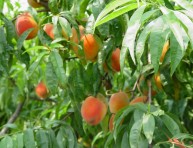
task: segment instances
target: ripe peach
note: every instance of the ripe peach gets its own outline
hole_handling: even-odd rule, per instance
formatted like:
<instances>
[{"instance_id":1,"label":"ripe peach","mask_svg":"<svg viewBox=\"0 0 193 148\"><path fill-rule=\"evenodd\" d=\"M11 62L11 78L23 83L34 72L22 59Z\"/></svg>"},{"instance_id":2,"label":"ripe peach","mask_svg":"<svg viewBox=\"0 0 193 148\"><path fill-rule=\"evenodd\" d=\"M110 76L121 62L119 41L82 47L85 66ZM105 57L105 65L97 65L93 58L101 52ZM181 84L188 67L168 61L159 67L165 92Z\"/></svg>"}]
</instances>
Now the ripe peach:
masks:
<instances>
[{"instance_id":1,"label":"ripe peach","mask_svg":"<svg viewBox=\"0 0 193 148\"><path fill-rule=\"evenodd\" d=\"M110 111L111 113L115 113L117 112L122 108L128 105L129 104L129 100L127 94L124 92L121 91L112 95L109 101L109 105Z\"/></svg>"},{"instance_id":2,"label":"ripe peach","mask_svg":"<svg viewBox=\"0 0 193 148\"><path fill-rule=\"evenodd\" d=\"M115 48L117 49L112 52L111 61L112 66L113 70L115 70L117 72L121 71L120 70L120 49L119 48Z\"/></svg>"},{"instance_id":3,"label":"ripe peach","mask_svg":"<svg viewBox=\"0 0 193 148\"><path fill-rule=\"evenodd\" d=\"M148 98L147 96L139 96L141 97L137 97L133 99L130 103L130 105L136 104L137 103L141 103L139 102L143 103L147 102Z\"/></svg>"},{"instance_id":4,"label":"ripe peach","mask_svg":"<svg viewBox=\"0 0 193 148\"><path fill-rule=\"evenodd\" d=\"M31 7L36 8L42 7L42 5L41 4L36 1L38 0L28 0L28 3Z\"/></svg>"},{"instance_id":5,"label":"ripe peach","mask_svg":"<svg viewBox=\"0 0 193 148\"><path fill-rule=\"evenodd\" d=\"M76 30L73 26L72 29L72 38L71 36L70 41L76 44L79 44L79 42L84 35L85 28L81 25L79 25L80 39L79 38ZM73 45L72 48L75 54L79 57L78 52L78 46L77 45Z\"/></svg>"},{"instance_id":6,"label":"ripe peach","mask_svg":"<svg viewBox=\"0 0 193 148\"><path fill-rule=\"evenodd\" d=\"M50 23L48 23L44 25L43 29L46 33L51 39L54 39L54 35L53 28L54 30L54 25Z\"/></svg>"},{"instance_id":7,"label":"ripe peach","mask_svg":"<svg viewBox=\"0 0 193 148\"><path fill-rule=\"evenodd\" d=\"M162 52L160 59L160 62L163 62L165 55L169 48L169 40L167 40L163 47Z\"/></svg>"},{"instance_id":8,"label":"ripe peach","mask_svg":"<svg viewBox=\"0 0 193 148\"><path fill-rule=\"evenodd\" d=\"M105 103L99 99L92 96L90 96L86 98L83 103L81 107L81 114L83 118L88 124L92 125L96 125L100 123L103 119L105 116L107 111L107 107Z\"/></svg>"},{"instance_id":9,"label":"ripe peach","mask_svg":"<svg viewBox=\"0 0 193 148\"><path fill-rule=\"evenodd\" d=\"M35 91L38 97L42 98L40 99L45 99L48 95L48 90L46 86L43 82L41 82L36 86Z\"/></svg>"},{"instance_id":10,"label":"ripe peach","mask_svg":"<svg viewBox=\"0 0 193 148\"><path fill-rule=\"evenodd\" d=\"M22 33L31 28L33 28L33 29L30 33L26 39L29 40L27 39L31 39L35 37L36 37L36 36L38 32L38 25L34 19L29 12L26 12L22 14L17 17L15 25L17 34L18 34L19 37Z\"/></svg>"},{"instance_id":11,"label":"ripe peach","mask_svg":"<svg viewBox=\"0 0 193 148\"><path fill-rule=\"evenodd\" d=\"M96 60L99 50L100 47L99 42L98 43L96 37L92 34L86 34L88 35L84 35L81 40L83 41L83 47L85 55L85 59L87 60L94 61Z\"/></svg>"}]
</instances>

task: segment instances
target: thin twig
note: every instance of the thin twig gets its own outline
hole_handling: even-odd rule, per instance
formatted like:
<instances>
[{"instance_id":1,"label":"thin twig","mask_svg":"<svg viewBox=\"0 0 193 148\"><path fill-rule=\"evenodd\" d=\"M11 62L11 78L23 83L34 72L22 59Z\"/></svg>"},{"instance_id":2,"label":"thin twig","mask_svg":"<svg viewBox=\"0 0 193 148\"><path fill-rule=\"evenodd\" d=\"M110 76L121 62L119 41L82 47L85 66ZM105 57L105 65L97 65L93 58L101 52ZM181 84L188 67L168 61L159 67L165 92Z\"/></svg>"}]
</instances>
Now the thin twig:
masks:
<instances>
[{"instance_id":1,"label":"thin twig","mask_svg":"<svg viewBox=\"0 0 193 148\"><path fill-rule=\"evenodd\" d=\"M141 74L140 74L137 79L131 91L130 90L131 94L131 99L133 99L134 95L134 93L138 85L139 81L141 77Z\"/></svg>"},{"instance_id":2,"label":"thin twig","mask_svg":"<svg viewBox=\"0 0 193 148\"><path fill-rule=\"evenodd\" d=\"M23 101L19 103L14 113L13 114L9 119L7 123L8 124L14 123L17 118L19 115L23 107L25 100L23 100ZM0 136L2 136L8 132L9 128L10 127L4 127L0 132Z\"/></svg>"}]
</instances>

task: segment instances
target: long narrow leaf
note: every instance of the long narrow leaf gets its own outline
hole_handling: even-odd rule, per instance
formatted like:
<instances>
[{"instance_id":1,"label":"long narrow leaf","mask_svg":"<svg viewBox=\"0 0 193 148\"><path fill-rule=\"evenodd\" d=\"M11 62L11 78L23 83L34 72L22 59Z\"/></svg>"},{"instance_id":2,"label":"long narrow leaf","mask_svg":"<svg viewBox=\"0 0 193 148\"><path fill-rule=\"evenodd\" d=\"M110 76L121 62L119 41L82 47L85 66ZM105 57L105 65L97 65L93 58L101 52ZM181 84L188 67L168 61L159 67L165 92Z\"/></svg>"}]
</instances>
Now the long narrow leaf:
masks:
<instances>
[{"instance_id":1,"label":"long narrow leaf","mask_svg":"<svg viewBox=\"0 0 193 148\"><path fill-rule=\"evenodd\" d=\"M190 4L191 3L186 0L172 0L175 2L183 8L191 12L192 14L193 12L193 6Z\"/></svg>"},{"instance_id":2,"label":"long narrow leaf","mask_svg":"<svg viewBox=\"0 0 193 148\"><path fill-rule=\"evenodd\" d=\"M150 41L150 49L151 59L151 63L152 63L154 67L155 72L156 74L159 68L159 64L160 58L162 51L162 49L166 40L168 32L168 31L165 30L169 27L168 26L164 24L163 17L162 19L158 19L155 23L152 29L151 28Z\"/></svg>"},{"instance_id":3,"label":"long narrow leaf","mask_svg":"<svg viewBox=\"0 0 193 148\"><path fill-rule=\"evenodd\" d=\"M184 48L184 46L182 34L182 28L180 27L178 22L177 21L176 17L173 15L172 16L172 12L168 9L165 7L160 7L160 9L164 15L164 17L166 21L170 27L170 28L175 36L180 45L183 50Z\"/></svg>"},{"instance_id":4,"label":"long narrow leaf","mask_svg":"<svg viewBox=\"0 0 193 148\"><path fill-rule=\"evenodd\" d=\"M192 35L193 29L193 23L187 16L182 13L178 11L175 11L174 13L177 18L187 27L188 31L187 32L189 36L192 47L193 47L193 33Z\"/></svg>"},{"instance_id":5,"label":"long narrow leaf","mask_svg":"<svg viewBox=\"0 0 193 148\"><path fill-rule=\"evenodd\" d=\"M104 17L94 25L97 26L98 26L106 22L108 22L108 21L113 19L129 11L136 9L138 6L138 4L136 3L132 3L130 4L129 4L120 8L117 9L111 13Z\"/></svg>"},{"instance_id":6,"label":"long narrow leaf","mask_svg":"<svg viewBox=\"0 0 193 148\"><path fill-rule=\"evenodd\" d=\"M47 54L49 53L46 52L44 52L39 55L38 56L34 62L30 65L29 70L29 77L32 75L40 63L43 57Z\"/></svg>"},{"instance_id":7,"label":"long narrow leaf","mask_svg":"<svg viewBox=\"0 0 193 148\"><path fill-rule=\"evenodd\" d=\"M35 143L33 130L31 129L27 129L24 133L24 143L25 147L31 148L35 148Z\"/></svg>"},{"instance_id":8,"label":"long narrow leaf","mask_svg":"<svg viewBox=\"0 0 193 148\"><path fill-rule=\"evenodd\" d=\"M138 146L138 144L141 132L142 126L142 120L138 120L138 121L134 123L131 129L129 139L130 144L131 148L137 148Z\"/></svg>"},{"instance_id":9,"label":"long narrow leaf","mask_svg":"<svg viewBox=\"0 0 193 148\"><path fill-rule=\"evenodd\" d=\"M99 15L96 21L96 25L97 23L98 22L106 15L110 12L114 10L116 8L125 4L129 2L136 2L133 0L124 0L120 1L114 1L108 4Z\"/></svg>"},{"instance_id":10,"label":"long narrow leaf","mask_svg":"<svg viewBox=\"0 0 193 148\"><path fill-rule=\"evenodd\" d=\"M58 77L59 80L62 86L64 85L65 81L65 73L63 65L63 61L59 53L55 51L51 52L50 56L50 60L52 64L57 77Z\"/></svg>"},{"instance_id":11,"label":"long narrow leaf","mask_svg":"<svg viewBox=\"0 0 193 148\"><path fill-rule=\"evenodd\" d=\"M125 59L127 52L124 51L129 50L131 57L134 63L135 64L136 64L134 52L135 42L136 36L141 24L141 18L144 11L146 7L146 5L145 5L143 6L142 6L135 11L130 20L128 24L128 27L125 35L123 39L121 54L121 62L120 60L121 69L125 68L124 67Z\"/></svg>"},{"instance_id":12,"label":"long narrow leaf","mask_svg":"<svg viewBox=\"0 0 193 148\"><path fill-rule=\"evenodd\" d=\"M153 138L153 134L155 129L155 121L154 117L150 114L146 114L143 118L143 130L145 135L148 140L149 144L151 144Z\"/></svg>"}]
</instances>

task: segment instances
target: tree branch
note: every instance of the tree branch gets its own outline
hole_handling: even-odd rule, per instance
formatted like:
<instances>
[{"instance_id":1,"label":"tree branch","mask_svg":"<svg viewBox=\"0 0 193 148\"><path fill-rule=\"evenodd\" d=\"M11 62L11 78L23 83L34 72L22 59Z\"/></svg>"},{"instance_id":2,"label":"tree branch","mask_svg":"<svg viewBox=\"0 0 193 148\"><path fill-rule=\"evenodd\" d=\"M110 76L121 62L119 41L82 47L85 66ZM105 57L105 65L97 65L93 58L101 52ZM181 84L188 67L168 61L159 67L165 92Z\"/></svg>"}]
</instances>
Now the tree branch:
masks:
<instances>
[{"instance_id":1,"label":"tree branch","mask_svg":"<svg viewBox=\"0 0 193 148\"><path fill-rule=\"evenodd\" d=\"M23 107L25 100L21 102L20 102L17 107L15 111L11 117L9 119L7 123L8 124L14 123L17 118L19 115ZM0 132L0 136L2 136L8 132L9 128L10 127L4 127Z\"/></svg>"}]
</instances>

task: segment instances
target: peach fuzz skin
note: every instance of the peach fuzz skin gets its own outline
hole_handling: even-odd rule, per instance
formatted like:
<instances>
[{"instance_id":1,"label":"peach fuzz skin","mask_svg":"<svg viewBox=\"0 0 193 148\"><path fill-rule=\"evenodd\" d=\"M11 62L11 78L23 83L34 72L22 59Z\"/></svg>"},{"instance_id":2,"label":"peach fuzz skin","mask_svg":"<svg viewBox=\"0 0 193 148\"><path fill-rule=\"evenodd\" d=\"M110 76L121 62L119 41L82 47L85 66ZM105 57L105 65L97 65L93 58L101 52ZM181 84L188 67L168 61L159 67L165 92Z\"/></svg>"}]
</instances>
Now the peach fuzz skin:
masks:
<instances>
[{"instance_id":1,"label":"peach fuzz skin","mask_svg":"<svg viewBox=\"0 0 193 148\"><path fill-rule=\"evenodd\" d=\"M44 25L43 29L46 33L51 39L54 39L54 34L53 30L54 28L53 24L49 23L48 23Z\"/></svg>"},{"instance_id":2,"label":"peach fuzz skin","mask_svg":"<svg viewBox=\"0 0 193 148\"><path fill-rule=\"evenodd\" d=\"M96 98L92 96L88 97L84 100L84 101L81 107L81 114L84 120L90 125L96 125L100 123L103 119L105 116L107 112L107 108L106 104L97 98Z\"/></svg>"},{"instance_id":3,"label":"peach fuzz skin","mask_svg":"<svg viewBox=\"0 0 193 148\"><path fill-rule=\"evenodd\" d=\"M25 32L27 30L31 28L33 28L33 29L29 34L27 38L26 38L27 40L32 39L36 37L38 32L38 25L34 19L30 14L29 12L24 12L26 13L23 13L17 17L15 25L17 34L19 35L17 36L21 36L21 34Z\"/></svg>"},{"instance_id":4,"label":"peach fuzz skin","mask_svg":"<svg viewBox=\"0 0 193 148\"><path fill-rule=\"evenodd\" d=\"M43 82L41 82L36 86L35 91L38 97L40 97L40 99L45 99L48 95L48 90L46 86Z\"/></svg>"},{"instance_id":5,"label":"peach fuzz skin","mask_svg":"<svg viewBox=\"0 0 193 148\"><path fill-rule=\"evenodd\" d=\"M129 104L129 100L127 94L123 92L119 91L121 92L116 93L112 95L109 101L109 106L111 114L112 113L116 113L121 109Z\"/></svg>"},{"instance_id":6,"label":"peach fuzz skin","mask_svg":"<svg viewBox=\"0 0 193 148\"><path fill-rule=\"evenodd\" d=\"M97 57L99 50L100 47L99 44L94 36L95 35L89 34L85 35L84 35L81 40L83 41L83 47L85 55L85 58L86 60L95 61Z\"/></svg>"},{"instance_id":7,"label":"peach fuzz skin","mask_svg":"<svg viewBox=\"0 0 193 148\"><path fill-rule=\"evenodd\" d=\"M120 50L121 49L117 48L112 52L111 62L113 70L115 70L117 72L121 71L120 70Z\"/></svg>"}]
</instances>

